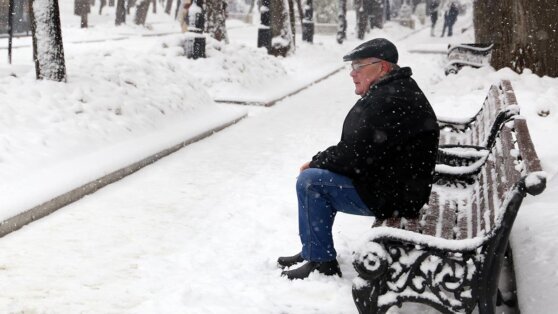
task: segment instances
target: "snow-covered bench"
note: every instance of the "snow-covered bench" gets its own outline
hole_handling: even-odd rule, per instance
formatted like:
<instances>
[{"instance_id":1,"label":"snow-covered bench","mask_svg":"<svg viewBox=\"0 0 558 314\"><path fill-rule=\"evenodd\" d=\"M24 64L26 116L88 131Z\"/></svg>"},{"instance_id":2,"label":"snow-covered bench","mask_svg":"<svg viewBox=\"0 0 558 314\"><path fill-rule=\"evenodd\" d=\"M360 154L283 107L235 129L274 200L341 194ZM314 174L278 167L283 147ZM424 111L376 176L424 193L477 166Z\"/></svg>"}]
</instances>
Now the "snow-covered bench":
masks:
<instances>
[{"instance_id":1,"label":"snow-covered bench","mask_svg":"<svg viewBox=\"0 0 558 314\"><path fill-rule=\"evenodd\" d=\"M401 306L402 302L417 302L427 304L444 313L471 313L477 305L481 314L495 312L499 277L512 226L522 201L526 194L537 195L545 189L546 179L535 151L524 119L518 116L502 127L485 161L480 164L480 170L475 181L465 187L434 185L429 204L422 209L418 219L393 218L376 221L363 246L355 252L353 264L359 275L353 282L353 297L360 314L384 313L393 305Z\"/></svg>"},{"instance_id":2,"label":"snow-covered bench","mask_svg":"<svg viewBox=\"0 0 558 314\"><path fill-rule=\"evenodd\" d=\"M454 45L450 44L448 47L448 51L447 55L448 61L445 68L445 75L456 74L463 66L469 66L474 68L478 68L489 65L490 61L493 44L460 44Z\"/></svg>"}]
</instances>

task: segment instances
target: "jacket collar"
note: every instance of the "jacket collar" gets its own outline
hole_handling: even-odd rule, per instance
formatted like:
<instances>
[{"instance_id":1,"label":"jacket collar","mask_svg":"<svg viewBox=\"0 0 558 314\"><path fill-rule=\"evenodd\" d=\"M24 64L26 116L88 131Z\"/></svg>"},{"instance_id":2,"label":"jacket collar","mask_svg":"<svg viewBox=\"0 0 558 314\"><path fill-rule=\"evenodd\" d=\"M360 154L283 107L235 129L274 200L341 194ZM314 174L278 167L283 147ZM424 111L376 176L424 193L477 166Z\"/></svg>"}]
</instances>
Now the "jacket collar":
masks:
<instances>
[{"instance_id":1,"label":"jacket collar","mask_svg":"<svg viewBox=\"0 0 558 314\"><path fill-rule=\"evenodd\" d=\"M395 69L390 72L378 80L375 84L371 85L369 89L365 95L364 94L363 98L369 95L372 91L376 89L380 86L390 83L396 80L409 78L412 74L412 71L410 67L404 67L396 69Z\"/></svg>"}]
</instances>

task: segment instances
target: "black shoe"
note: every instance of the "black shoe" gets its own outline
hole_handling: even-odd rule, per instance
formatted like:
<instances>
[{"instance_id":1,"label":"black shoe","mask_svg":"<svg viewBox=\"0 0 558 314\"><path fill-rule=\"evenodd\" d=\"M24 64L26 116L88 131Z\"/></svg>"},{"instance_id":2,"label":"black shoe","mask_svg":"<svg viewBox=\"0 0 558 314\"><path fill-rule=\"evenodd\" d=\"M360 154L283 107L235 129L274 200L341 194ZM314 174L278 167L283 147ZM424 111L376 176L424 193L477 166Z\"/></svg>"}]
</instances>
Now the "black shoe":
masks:
<instances>
[{"instance_id":1,"label":"black shoe","mask_svg":"<svg viewBox=\"0 0 558 314\"><path fill-rule=\"evenodd\" d=\"M337 260L333 260L326 262L314 262L310 261L298 268L293 270L283 271L280 276L286 276L289 280L300 279L304 279L308 277L312 272L317 270L318 272L327 276L332 276L337 275L341 278L342 274Z\"/></svg>"},{"instance_id":2,"label":"black shoe","mask_svg":"<svg viewBox=\"0 0 558 314\"><path fill-rule=\"evenodd\" d=\"M284 268L290 267L296 264L303 262L304 260L301 255L301 253L295 254L297 255L286 257L279 257L277 261L278 267L283 269Z\"/></svg>"}]
</instances>

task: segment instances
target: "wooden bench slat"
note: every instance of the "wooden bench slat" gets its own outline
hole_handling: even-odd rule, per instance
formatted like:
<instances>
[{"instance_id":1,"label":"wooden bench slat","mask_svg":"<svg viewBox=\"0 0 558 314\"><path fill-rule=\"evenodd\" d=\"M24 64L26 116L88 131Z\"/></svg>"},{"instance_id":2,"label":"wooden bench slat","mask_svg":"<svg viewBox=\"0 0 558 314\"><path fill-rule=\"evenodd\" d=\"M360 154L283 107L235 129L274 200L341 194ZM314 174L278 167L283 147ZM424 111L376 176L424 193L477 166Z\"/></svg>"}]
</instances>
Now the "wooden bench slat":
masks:
<instances>
[{"instance_id":1,"label":"wooden bench slat","mask_svg":"<svg viewBox=\"0 0 558 314\"><path fill-rule=\"evenodd\" d=\"M442 219L439 219L438 226L438 232L442 238L449 239L454 239L455 230L457 217L457 211L458 207L456 202L451 200L446 200L444 203L443 210Z\"/></svg>"},{"instance_id":2,"label":"wooden bench slat","mask_svg":"<svg viewBox=\"0 0 558 314\"><path fill-rule=\"evenodd\" d=\"M465 239L473 237L473 227L471 219L472 217L472 206L465 200L461 200L458 202L459 206L458 207L456 231L455 234L457 239Z\"/></svg>"},{"instance_id":3,"label":"wooden bench slat","mask_svg":"<svg viewBox=\"0 0 558 314\"><path fill-rule=\"evenodd\" d=\"M477 230L476 235L482 234L485 229L486 222L485 219L483 209L487 208L487 204L486 189L483 188L485 184L484 168L479 175L478 184L478 201L476 226Z\"/></svg>"},{"instance_id":4,"label":"wooden bench slat","mask_svg":"<svg viewBox=\"0 0 558 314\"><path fill-rule=\"evenodd\" d=\"M486 195L488 207L485 210L485 221L486 225L484 226L486 233L494 226L495 218L495 201L498 201L495 199L493 175L494 171L494 161L490 160L487 160L485 168L486 190ZM496 202L496 206L500 206L500 202Z\"/></svg>"},{"instance_id":5,"label":"wooden bench slat","mask_svg":"<svg viewBox=\"0 0 558 314\"><path fill-rule=\"evenodd\" d=\"M516 134L518 142L518 148L519 148L528 173L534 173L532 172L542 171L539 159L535 150L534 149L534 145L529 134L529 131L525 119L516 119L514 122L514 127L516 130ZM513 96L515 100L515 95L513 95Z\"/></svg>"}]
</instances>

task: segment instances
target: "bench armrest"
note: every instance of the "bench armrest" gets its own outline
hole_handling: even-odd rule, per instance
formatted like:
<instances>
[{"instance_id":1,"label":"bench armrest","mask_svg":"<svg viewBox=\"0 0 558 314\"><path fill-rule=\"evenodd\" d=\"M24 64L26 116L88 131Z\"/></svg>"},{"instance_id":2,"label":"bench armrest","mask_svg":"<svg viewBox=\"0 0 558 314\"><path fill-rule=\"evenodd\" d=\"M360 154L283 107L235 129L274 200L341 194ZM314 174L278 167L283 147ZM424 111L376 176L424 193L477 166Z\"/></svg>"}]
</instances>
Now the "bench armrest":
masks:
<instances>
[{"instance_id":1,"label":"bench armrest","mask_svg":"<svg viewBox=\"0 0 558 314\"><path fill-rule=\"evenodd\" d=\"M451 131L458 132L462 132L468 129L473 121L475 121L477 115L476 115L472 117L464 120L456 120L458 119L453 120L449 118L438 118L437 122L439 127L439 129L448 129Z\"/></svg>"},{"instance_id":2,"label":"bench armrest","mask_svg":"<svg viewBox=\"0 0 558 314\"><path fill-rule=\"evenodd\" d=\"M523 164L525 169L524 169L526 176L524 181L525 183L525 188L528 193L532 195L539 195L546 187L546 173L543 171L532 141L530 135L525 119L518 115L514 120L514 127L517 140L517 143Z\"/></svg>"},{"instance_id":3,"label":"bench armrest","mask_svg":"<svg viewBox=\"0 0 558 314\"><path fill-rule=\"evenodd\" d=\"M456 166L445 164L436 164L433 182L435 183L442 184L451 185L459 183L466 184L471 184L475 180L483 165L488 157L488 152L484 156L479 158L475 160L470 160L470 163L462 166ZM453 163L458 163L454 161Z\"/></svg>"},{"instance_id":4,"label":"bench armrest","mask_svg":"<svg viewBox=\"0 0 558 314\"><path fill-rule=\"evenodd\" d=\"M420 252L457 252L465 254L475 254L475 251L485 243L487 239L486 236L460 240L448 240L418 233L406 230L387 227L374 227L369 232L364 243L353 254L353 265L361 277L368 280L373 280L381 276L386 273L388 266L390 257L391 249L404 246L412 248L418 254L407 254L405 258L417 258L422 255ZM413 260L406 260L405 264L414 264Z\"/></svg>"},{"instance_id":5,"label":"bench armrest","mask_svg":"<svg viewBox=\"0 0 558 314\"><path fill-rule=\"evenodd\" d=\"M480 146L464 145L440 145L438 150L437 159L436 163L451 166L466 166L471 164L486 156L489 152L489 150L485 148Z\"/></svg>"}]
</instances>

